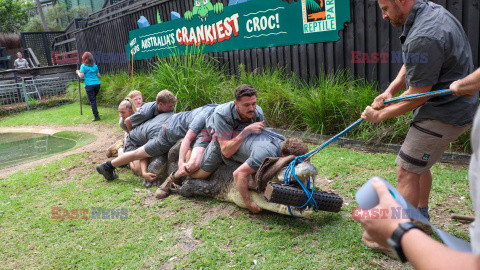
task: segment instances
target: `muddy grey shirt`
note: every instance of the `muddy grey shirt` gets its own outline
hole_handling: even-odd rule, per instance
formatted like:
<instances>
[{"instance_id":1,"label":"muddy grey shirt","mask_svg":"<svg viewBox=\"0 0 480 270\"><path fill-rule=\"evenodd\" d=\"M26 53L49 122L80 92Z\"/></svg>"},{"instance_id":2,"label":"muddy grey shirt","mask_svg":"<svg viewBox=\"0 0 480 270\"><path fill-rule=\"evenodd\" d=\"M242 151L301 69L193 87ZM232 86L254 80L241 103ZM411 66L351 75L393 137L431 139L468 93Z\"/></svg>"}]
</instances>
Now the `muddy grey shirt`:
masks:
<instances>
[{"instance_id":1,"label":"muddy grey shirt","mask_svg":"<svg viewBox=\"0 0 480 270\"><path fill-rule=\"evenodd\" d=\"M163 131L164 125L168 120L168 119L174 115L173 113L163 113L158 115L152 119L148 120L134 129L129 133L129 140L131 140L131 143L137 146L141 146L145 144L150 140L155 138L159 133L161 131Z\"/></svg>"},{"instance_id":2,"label":"muddy grey shirt","mask_svg":"<svg viewBox=\"0 0 480 270\"><path fill-rule=\"evenodd\" d=\"M238 150L230 159L240 163L246 162L251 168L257 171L263 161L267 157L281 157L281 145L285 138L285 137L267 129L264 129L261 134L252 134L247 137L242 144Z\"/></svg>"},{"instance_id":3,"label":"muddy grey shirt","mask_svg":"<svg viewBox=\"0 0 480 270\"><path fill-rule=\"evenodd\" d=\"M473 72L472 53L468 39L461 25L454 16L441 6L424 0L418 0L408 15L401 38L403 59L406 69L406 86L423 87L433 85L432 91L436 90L447 89L452 82L462 78ZM459 96L449 95L429 98L427 102L414 110L413 115L413 122L424 120L436 120L457 126L463 126L471 124L478 105L478 92L475 98L469 98L465 96Z\"/></svg>"},{"instance_id":4,"label":"muddy grey shirt","mask_svg":"<svg viewBox=\"0 0 480 270\"><path fill-rule=\"evenodd\" d=\"M192 129L196 134L200 134L205 127L207 119L213 112L218 105L216 104L210 104L190 111L177 113L172 116L168 121L167 126L167 140L171 142L175 142L184 137L189 129Z\"/></svg>"},{"instance_id":5,"label":"muddy grey shirt","mask_svg":"<svg viewBox=\"0 0 480 270\"><path fill-rule=\"evenodd\" d=\"M132 125L132 129L134 129L141 124L150 119L151 119L160 114L158 111L157 104L156 102L149 102L142 105L135 114L131 115L129 118Z\"/></svg>"},{"instance_id":6,"label":"muddy grey shirt","mask_svg":"<svg viewBox=\"0 0 480 270\"><path fill-rule=\"evenodd\" d=\"M212 116L209 120L207 124L207 128L217 136L223 139L229 140L237 136L244 128L253 123L263 121L264 117L263 110L257 104L254 116L250 121L246 122L242 121L239 116L235 105L233 101L227 103L220 105L216 108Z\"/></svg>"},{"instance_id":7,"label":"muddy grey shirt","mask_svg":"<svg viewBox=\"0 0 480 270\"><path fill-rule=\"evenodd\" d=\"M469 169L469 173L470 191L474 210L475 214L475 222L472 223L470 229L471 240L472 250L474 254L480 255L480 113L477 113L473 125L471 135L471 143L473 152L471 158Z\"/></svg>"}]
</instances>

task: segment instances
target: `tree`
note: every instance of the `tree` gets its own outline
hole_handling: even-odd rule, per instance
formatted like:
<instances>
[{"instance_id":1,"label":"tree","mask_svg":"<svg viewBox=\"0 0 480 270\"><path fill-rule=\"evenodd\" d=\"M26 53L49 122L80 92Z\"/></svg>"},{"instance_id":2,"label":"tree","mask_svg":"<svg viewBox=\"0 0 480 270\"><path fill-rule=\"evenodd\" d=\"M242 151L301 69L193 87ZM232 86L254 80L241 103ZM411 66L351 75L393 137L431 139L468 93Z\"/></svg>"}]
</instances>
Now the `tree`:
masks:
<instances>
[{"instance_id":1,"label":"tree","mask_svg":"<svg viewBox=\"0 0 480 270\"><path fill-rule=\"evenodd\" d=\"M23 0L0 0L0 33L12 33L20 31L28 21L28 10L34 6L32 2L27 2Z\"/></svg>"},{"instance_id":2,"label":"tree","mask_svg":"<svg viewBox=\"0 0 480 270\"><path fill-rule=\"evenodd\" d=\"M47 8L45 14L48 30L53 31L58 31L63 29L62 24L62 21L67 23L74 18L81 17L86 17L88 14L88 8L84 6L75 7L68 11L66 5L63 3L57 3L55 6ZM37 31L44 31L43 29L42 22L39 15L37 15L25 26L24 31L28 32Z\"/></svg>"}]
</instances>

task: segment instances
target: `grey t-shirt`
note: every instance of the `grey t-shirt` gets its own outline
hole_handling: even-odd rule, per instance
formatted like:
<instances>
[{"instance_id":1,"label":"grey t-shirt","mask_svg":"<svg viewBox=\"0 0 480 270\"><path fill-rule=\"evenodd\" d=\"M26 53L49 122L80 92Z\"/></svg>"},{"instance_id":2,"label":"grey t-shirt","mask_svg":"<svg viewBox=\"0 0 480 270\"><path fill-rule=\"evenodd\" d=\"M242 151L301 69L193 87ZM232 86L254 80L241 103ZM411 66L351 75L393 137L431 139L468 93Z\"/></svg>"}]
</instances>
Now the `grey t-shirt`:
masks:
<instances>
[{"instance_id":1,"label":"grey t-shirt","mask_svg":"<svg viewBox=\"0 0 480 270\"><path fill-rule=\"evenodd\" d=\"M21 59L23 60L17 59L14 62L14 67L18 68L19 69L23 69L27 68L28 63L26 59Z\"/></svg>"},{"instance_id":2,"label":"grey t-shirt","mask_svg":"<svg viewBox=\"0 0 480 270\"><path fill-rule=\"evenodd\" d=\"M235 137L246 127L251 124L256 122L260 122L264 120L264 116L263 111L260 106L256 106L254 117L248 122L243 122L240 118L236 109L236 107L233 101L231 101L218 106L215 110L213 114L207 122L207 128L210 132L215 134L219 138L229 140Z\"/></svg>"},{"instance_id":3,"label":"grey t-shirt","mask_svg":"<svg viewBox=\"0 0 480 270\"><path fill-rule=\"evenodd\" d=\"M475 214L475 222L472 223L470 229L471 240L472 250L474 254L480 255L480 190L480 113L477 112L474 121L471 134L471 143L473 152L471 158L469 169L469 175L470 191L474 210Z\"/></svg>"},{"instance_id":4,"label":"grey t-shirt","mask_svg":"<svg viewBox=\"0 0 480 270\"><path fill-rule=\"evenodd\" d=\"M260 134L251 134L245 139L240 147L234 155L230 159L240 163L246 162L251 168L257 171L263 161L267 157L281 157L281 145L285 138L281 135L275 133L265 128Z\"/></svg>"},{"instance_id":5,"label":"grey t-shirt","mask_svg":"<svg viewBox=\"0 0 480 270\"><path fill-rule=\"evenodd\" d=\"M462 78L473 72L472 53L468 39L461 25L454 16L441 6L424 0L418 0L414 5L407 18L401 38L403 59L406 69L406 86L423 87L433 85L432 90L448 89L450 84L454 81ZM424 120L438 120L445 123L460 126L471 124L478 105L478 92L475 98L469 98L465 96L458 96L450 95L434 97L430 97L427 102L414 110L413 115L413 122Z\"/></svg>"},{"instance_id":6,"label":"grey t-shirt","mask_svg":"<svg viewBox=\"0 0 480 270\"><path fill-rule=\"evenodd\" d=\"M144 104L139 108L137 112L129 117L129 119L132 125L132 129L136 128L138 126L148 120L151 119L160 114L158 111L157 104L156 102L149 102Z\"/></svg>"},{"instance_id":7,"label":"grey t-shirt","mask_svg":"<svg viewBox=\"0 0 480 270\"><path fill-rule=\"evenodd\" d=\"M175 142L184 137L189 129L192 129L197 135L201 133L202 129L204 129L208 118L213 112L218 105L216 104L211 104L189 111L176 113L168 122L167 125L167 137L168 141Z\"/></svg>"},{"instance_id":8,"label":"grey t-shirt","mask_svg":"<svg viewBox=\"0 0 480 270\"><path fill-rule=\"evenodd\" d=\"M168 121L168 119L174 115L173 113L163 113L149 120L140 125L129 133L129 138L131 141L131 143L139 147L145 144L150 140L155 138L158 134L164 128L164 124Z\"/></svg>"}]
</instances>

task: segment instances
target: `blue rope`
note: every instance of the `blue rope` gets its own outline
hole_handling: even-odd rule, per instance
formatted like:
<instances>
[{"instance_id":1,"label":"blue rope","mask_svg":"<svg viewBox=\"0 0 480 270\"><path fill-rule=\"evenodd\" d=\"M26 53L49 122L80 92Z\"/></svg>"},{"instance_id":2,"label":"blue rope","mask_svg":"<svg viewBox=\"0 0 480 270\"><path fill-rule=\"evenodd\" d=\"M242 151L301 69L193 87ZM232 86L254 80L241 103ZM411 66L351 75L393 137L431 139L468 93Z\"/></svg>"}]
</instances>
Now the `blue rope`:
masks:
<instances>
[{"instance_id":1,"label":"blue rope","mask_svg":"<svg viewBox=\"0 0 480 270\"><path fill-rule=\"evenodd\" d=\"M309 177L307 183L307 187L299 180L295 173L295 168L296 164L302 163L303 161L308 159L315 154L350 131L357 125L363 121L362 117L341 132L329 139L329 140L310 152L304 155L296 157L287 167L284 174L284 184L289 185L292 175L300 185L307 196L308 200L305 204L299 207L293 206L299 209L310 205L314 210L318 210L317 203L313 197L314 189L314 181ZM384 104L396 102L401 101L405 101L419 98L433 96L441 96L451 94L454 92L449 89L444 89L418 94L408 95L390 99L384 101ZM292 212L291 207L292 206L288 206L289 213L293 216L296 217ZM312 183L312 188L310 188L310 183Z\"/></svg>"},{"instance_id":2,"label":"blue rope","mask_svg":"<svg viewBox=\"0 0 480 270\"><path fill-rule=\"evenodd\" d=\"M295 165L301 163L315 154L322 149L338 139L351 130L357 125L364 120L360 118L354 123L338 134L333 137L323 144L314 150L304 155L295 157L295 158L287 167L284 173L284 184L289 185L292 177L293 176L299 185L300 185L307 196L308 199L305 204L299 207L295 206L293 207L300 209L310 205L314 210L318 210L318 206L313 196L315 188L314 181L309 176L307 183L307 187L299 180L295 172ZM287 206L291 215L295 217L291 210L291 206Z\"/></svg>"},{"instance_id":3,"label":"blue rope","mask_svg":"<svg viewBox=\"0 0 480 270\"><path fill-rule=\"evenodd\" d=\"M441 90L437 90L419 94L408 95L406 96L402 96L390 99L384 101L384 104L386 104L401 101L405 101L419 98L433 96L439 96L448 95L453 93L453 90L447 89L443 89Z\"/></svg>"}]
</instances>

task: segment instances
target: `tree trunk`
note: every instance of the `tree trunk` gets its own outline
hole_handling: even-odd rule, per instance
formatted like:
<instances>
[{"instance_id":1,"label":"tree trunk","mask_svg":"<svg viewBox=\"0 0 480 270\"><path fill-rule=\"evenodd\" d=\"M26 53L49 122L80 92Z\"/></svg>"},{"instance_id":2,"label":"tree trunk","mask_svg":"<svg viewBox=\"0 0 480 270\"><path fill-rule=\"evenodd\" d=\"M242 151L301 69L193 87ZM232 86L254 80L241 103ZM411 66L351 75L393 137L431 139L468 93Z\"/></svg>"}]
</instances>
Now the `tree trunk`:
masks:
<instances>
[{"instance_id":1,"label":"tree trunk","mask_svg":"<svg viewBox=\"0 0 480 270\"><path fill-rule=\"evenodd\" d=\"M38 11L41 18L42 23L44 31L48 31L48 29L45 19L42 8L40 4L40 1L39 0L35 0L37 8Z\"/></svg>"}]
</instances>

